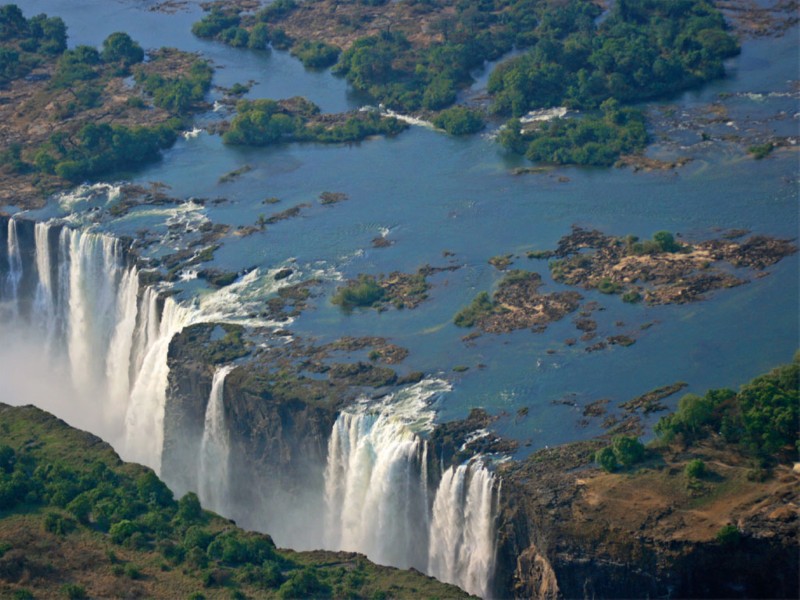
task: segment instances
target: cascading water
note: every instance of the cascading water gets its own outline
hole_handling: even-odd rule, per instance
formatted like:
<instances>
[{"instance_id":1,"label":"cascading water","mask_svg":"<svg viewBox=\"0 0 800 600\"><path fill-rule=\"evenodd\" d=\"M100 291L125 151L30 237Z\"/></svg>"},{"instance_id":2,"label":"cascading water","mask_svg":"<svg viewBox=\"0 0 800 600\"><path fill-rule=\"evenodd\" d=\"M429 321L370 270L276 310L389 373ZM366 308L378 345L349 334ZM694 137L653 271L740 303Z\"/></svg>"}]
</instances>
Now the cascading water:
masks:
<instances>
[{"instance_id":1,"label":"cascading water","mask_svg":"<svg viewBox=\"0 0 800 600\"><path fill-rule=\"evenodd\" d=\"M126 264L123 242L111 236L70 229L58 223L37 223L33 225L33 260L30 267L34 272L24 273L18 220L10 217L7 228L7 264L6 284L0 291L3 303L13 307L6 326L17 325L24 304L27 324L20 324L27 334L43 345L50 363L39 368L57 370L62 363L78 396L94 400L93 410L101 415L100 432L112 441L126 458L159 468L162 438L163 404L166 387L166 354L171 337L190 321L191 312L170 299L165 299L163 310L159 311L157 292L151 288L140 291L137 267ZM33 298L25 298L20 285L24 278L35 280Z\"/></svg>"},{"instance_id":2,"label":"cascading water","mask_svg":"<svg viewBox=\"0 0 800 600\"><path fill-rule=\"evenodd\" d=\"M481 596L489 594L494 569L495 551L494 520L499 486L491 472L478 462L447 469L437 487L432 504L428 493L427 442L418 434L431 428L433 414L429 406L432 397L448 389L442 381L426 380L396 394L375 407L362 404L341 413L334 425L329 443L325 483L326 506L325 543L328 548L362 552L376 562L404 568L413 567Z\"/></svg>"},{"instance_id":3,"label":"cascading water","mask_svg":"<svg viewBox=\"0 0 800 600\"><path fill-rule=\"evenodd\" d=\"M422 476L422 467L426 443L410 430L399 420L387 414L354 414L342 413L336 421L329 443L328 467L326 473L326 540L328 547L363 552L376 562L407 568L413 566L423 570L425 562L419 551L426 543L427 502Z\"/></svg>"},{"instance_id":4,"label":"cascading water","mask_svg":"<svg viewBox=\"0 0 800 600\"><path fill-rule=\"evenodd\" d=\"M495 533L494 518L497 499L495 477L484 466L474 463L449 468L443 475L433 503L427 573L445 582L456 584L471 593L483 597L488 595L494 570L495 556Z\"/></svg>"},{"instance_id":5,"label":"cascading water","mask_svg":"<svg viewBox=\"0 0 800 600\"><path fill-rule=\"evenodd\" d=\"M198 491L199 497L204 506L221 514L226 514L228 486L228 465L230 448L229 435L225 419L223 400L225 379L234 367L230 365L220 368L215 372L205 416L203 437L201 442L200 461L198 467Z\"/></svg>"},{"instance_id":6,"label":"cascading water","mask_svg":"<svg viewBox=\"0 0 800 600\"><path fill-rule=\"evenodd\" d=\"M7 252L8 270L6 280L10 304L11 304L12 318L17 316L18 312L18 292L22 274L22 266L21 253L19 243L16 220L9 219L7 227Z\"/></svg>"},{"instance_id":7,"label":"cascading water","mask_svg":"<svg viewBox=\"0 0 800 600\"><path fill-rule=\"evenodd\" d=\"M124 243L108 235L70 229L58 223L22 223L11 217L5 230L5 277L0 282L0 301L11 310L0 323L0 330L19 329L49 350L41 355L52 362L35 365L36 369L62 370L87 410L100 421L90 428L113 442L123 457L160 470L168 375L168 349L173 336L200 318L225 321L246 314L277 286L274 277L252 272L225 289L200 299L195 306L181 305L171 297L160 298L157 288L140 286L138 269L126 261ZM338 416L329 441L324 493L326 507L324 531L314 536L328 548L363 552L377 562L405 568L413 566L482 596L488 592L494 566L494 508L498 487L492 474L475 463L447 470L438 486L429 490L428 445L420 434L431 429L433 420L432 400L450 387L440 380L424 380L376 403L364 402ZM224 381L230 367L216 372L207 408L198 473L198 492L206 505L225 513L227 497L228 441L222 406ZM49 394L56 409L59 394Z\"/></svg>"},{"instance_id":8,"label":"cascading water","mask_svg":"<svg viewBox=\"0 0 800 600\"><path fill-rule=\"evenodd\" d=\"M127 261L124 243L112 236L69 228L58 222L36 223L9 218L6 228L4 278L0 283L0 305L11 308L0 315L0 328L17 327L36 346L47 348L48 363L37 368L63 372L77 396L91 402L91 428L113 443L124 459L143 463L160 472L163 441L163 428L169 370L167 360L170 340L185 327L200 320L251 322L240 315L252 314L267 295L290 283L289 278L277 280L269 272L263 278L257 269L225 288L201 298L193 305L180 304L171 297L161 298L157 288L140 286L138 268ZM20 229L33 229L25 238L33 240L22 247Z\"/></svg>"},{"instance_id":9,"label":"cascading water","mask_svg":"<svg viewBox=\"0 0 800 600\"><path fill-rule=\"evenodd\" d=\"M144 348L142 364L135 377L127 407L125 418L125 435L124 446L127 458L150 466L158 472L160 468L163 445L163 427L169 369L167 360L170 342L174 336L191 323L195 315L194 311L180 305L171 298L167 298L164 303L157 334L152 339L148 339L148 345Z\"/></svg>"}]
</instances>

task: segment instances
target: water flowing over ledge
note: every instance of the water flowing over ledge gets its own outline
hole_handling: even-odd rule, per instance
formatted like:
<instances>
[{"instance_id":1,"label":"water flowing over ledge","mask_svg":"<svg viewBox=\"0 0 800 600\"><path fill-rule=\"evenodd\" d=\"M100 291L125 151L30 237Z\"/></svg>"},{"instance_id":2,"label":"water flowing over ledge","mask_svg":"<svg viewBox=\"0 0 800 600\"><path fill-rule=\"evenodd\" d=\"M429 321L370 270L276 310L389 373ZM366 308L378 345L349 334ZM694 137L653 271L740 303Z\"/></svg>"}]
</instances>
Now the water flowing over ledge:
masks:
<instances>
[{"instance_id":1,"label":"water flowing over ledge","mask_svg":"<svg viewBox=\"0 0 800 600\"><path fill-rule=\"evenodd\" d=\"M439 477L429 472L429 444L420 434L432 424L431 399L450 389L444 381L427 379L390 397L375 407L357 406L340 414L330 435L325 480L325 545L330 548L363 552L375 562L405 568L414 567L443 581L456 584L474 594L485 596L490 592L496 552L495 525L500 486L494 475L478 460L456 467L450 467Z\"/></svg>"},{"instance_id":2,"label":"water flowing over ledge","mask_svg":"<svg viewBox=\"0 0 800 600\"><path fill-rule=\"evenodd\" d=\"M233 322L262 326L269 324L246 317L258 303L287 282L253 270L226 287L182 304L158 287L140 284L139 270L126 242L105 234L70 228L62 222L36 222L9 217L0 234L0 329L29 338L32 345L45 350L37 358L36 370L59 372L84 411L96 419L88 428L111 441L124 459L139 462L161 472L169 371L168 354L173 337L190 325L201 322ZM377 400L365 399L340 412L329 433L324 479L316 493L324 512L319 531L309 533L318 546L361 552L376 562L404 568L413 567L481 596L490 593L495 553L495 517L500 485L492 473L478 461L447 469L438 464L426 436L434 428L435 402L451 388L446 381L429 378ZM199 497L210 508L226 515L232 511L230 498L239 484L230 477L231 441L225 406L225 379L234 367L230 365L215 370L206 406L199 455L193 458Z\"/></svg>"},{"instance_id":3,"label":"water flowing over ledge","mask_svg":"<svg viewBox=\"0 0 800 600\"><path fill-rule=\"evenodd\" d=\"M223 400L225 378L233 369L233 365L227 365L218 369L214 374L209 401L206 410L204 428L198 467L198 494L203 505L216 512L223 514L228 513L227 498L227 489L229 484L228 467L230 448L230 441L225 419Z\"/></svg>"},{"instance_id":4,"label":"water flowing over ledge","mask_svg":"<svg viewBox=\"0 0 800 600\"><path fill-rule=\"evenodd\" d=\"M251 271L229 286L182 304L158 287L140 284L139 270L124 241L106 234L71 228L59 221L36 222L9 217L0 231L0 326L44 352L37 355L37 369L59 375L75 397L90 403L83 408L94 413L91 429L107 438L127 461L141 462L160 473L164 415L169 370L167 360L170 342L185 326L202 321L230 321L261 326L275 325L260 319L248 318L254 304L291 282L293 278L276 281L272 272Z\"/></svg>"}]
</instances>

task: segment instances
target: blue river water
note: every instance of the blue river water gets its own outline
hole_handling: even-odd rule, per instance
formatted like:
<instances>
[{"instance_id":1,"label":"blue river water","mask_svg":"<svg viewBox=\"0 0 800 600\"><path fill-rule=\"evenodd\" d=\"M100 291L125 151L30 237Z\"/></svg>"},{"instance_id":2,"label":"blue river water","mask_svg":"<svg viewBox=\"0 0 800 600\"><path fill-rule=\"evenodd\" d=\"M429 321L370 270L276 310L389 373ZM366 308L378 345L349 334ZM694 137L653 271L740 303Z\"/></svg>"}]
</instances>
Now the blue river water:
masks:
<instances>
[{"instance_id":1,"label":"blue river water","mask_svg":"<svg viewBox=\"0 0 800 600\"><path fill-rule=\"evenodd\" d=\"M695 131L680 134L695 160L679 170L648 173L624 169L564 168L535 174L513 175L512 169L527 164L506 154L488 135L459 139L416 125L397 137L344 146L296 144L260 149L229 148L208 132L178 142L160 162L134 173L118 174L108 181L164 182L173 196L228 200L205 204L203 212L211 221L236 227L253 225L259 217L307 202L299 217L283 221L250 236L226 236L211 265L222 269L271 268L294 261L346 279L361 273L412 272L423 265L461 267L433 276L429 300L413 310L343 312L328 301L339 280L328 275L310 309L290 326L294 332L324 341L344 335L382 335L411 350L406 368L441 375L454 385L438 406L440 420L461 417L477 405L502 416L495 429L535 448L599 434L600 422L580 423L581 410L560 401L568 397L579 405L609 397L612 406L660 386L685 380L689 391L702 392L711 387L734 387L791 358L798 347L798 259L797 254L768 269L768 275L741 287L714 293L709 300L691 305L658 307L623 304L619 298L583 291L586 301L598 301L605 310L594 313L600 336L633 333L637 343L588 353L581 344L569 348L563 340L580 336L569 317L540 333L522 331L506 335L483 335L468 345L460 339L468 332L453 325L451 317L480 291L490 291L504 275L486 262L494 255L514 254L514 267L541 272L548 291L565 289L550 280L546 263L525 258L525 251L553 248L574 223L616 235L634 234L644 238L665 229L699 240L729 229L745 228L760 234L796 239L798 232L798 153L792 149L778 151L758 162L727 142L703 143ZM172 46L200 53L216 64L215 85L225 86L255 80L249 98L306 96L328 113L361 107L366 101L328 72L309 72L286 53L236 50L194 38L189 27L202 13L194 3L172 15L148 11L156 3L115 0L27 0L20 5L28 16L42 12L60 16L67 22L71 44L98 44L113 31L126 30L145 47ZM683 111L722 101L732 122L744 127L749 119L761 120L778 135L798 136L797 72L797 30L781 38L746 41L741 55L728 63L728 78L668 101ZM103 225L114 234L132 235L143 227L163 227L163 214L146 210ZM323 191L345 192L347 201L325 207L317 200ZM247 165L251 169L230 183L219 183L220 176ZM394 245L375 249L371 241L384 234ZM219 118L213 113L199 117L200 126ZM655 144L650 153L669 152L665 144ZM280 198L278 205L263 204L268 196ZM529 410L524 419L515 415L522 407Z\"/></svg>"}]
</instances>

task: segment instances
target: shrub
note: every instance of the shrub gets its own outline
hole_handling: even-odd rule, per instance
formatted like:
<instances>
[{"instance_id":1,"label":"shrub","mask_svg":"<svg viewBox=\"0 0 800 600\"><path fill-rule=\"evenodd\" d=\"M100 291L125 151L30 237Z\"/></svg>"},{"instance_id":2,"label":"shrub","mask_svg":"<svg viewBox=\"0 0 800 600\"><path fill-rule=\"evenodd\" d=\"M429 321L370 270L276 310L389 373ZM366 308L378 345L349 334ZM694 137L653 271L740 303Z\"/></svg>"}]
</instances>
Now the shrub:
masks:
<instances>
[{"instance_id":1,"label":"shrub","mask_svg":"<svg viewBox=\"0 0 800 600\"><path fill-rule=\"evenodd\" d=\"M132 39L127 33L120 32L116 32L109 35L103 42L101 56L102 60L107 63L120 63L125 67L142 62L144 58L144 52L140 45Z\"/></svg>"},{"instance_id":2,"label":"shrub","mask_svg":"<svg viewBox=\"0 0 800 600\"><path fill-rule=\"evenodd\" d=\"M653 241L657 243L662 252L674 253L680 251L681 247L678 243L676 243L673 235L667 231L659 231L653 235Z\"/></svg>"},{"instance_id":3,"label":"shrub","mask_svg":"<svg viewBox=\"0 0 800 600\"><path fill-rule=\"evenodd\" d=\"M760 145L755 145L748 148L748 152L753 155L756 160L760 160L765 158L773 151L775 147L772 142L767 142Z\"/></svg>"},{"instance_id":4,"label":"shrub","mask_svg":"<svg viewBox=\"0 0 800 600\"><path fill-rule=\"evenodd\" d=\"M729 524L722 527L717 533L715 537L717 542L723 545L733 545L738 543L741 538L741 533L735 525Z\"/></svg>"},{"instance_id":5,"label":"shrub","mask_svg":"<svg viewBox=\"0 0 800 600\"><path fill-rule=\"evenodd\" d=\"M45 517L44 526L45 531L58 535L63 536L73 531L76 527L76 522L70 518L55 512L48 512Z\"/></svg>"},{"instance_id":6,"label":"shrub","mask_svg":"<svg viewBox=\"0 0 800 600\"><path fill-rule=\"evenodd\" d=\"M457 106L452 108L444 110L434 117L433 121L434 125L452 135L464 135L477 133L485 127L485 121L479 112L461 106Z\"/></svg>"},{"instance_id":7,"label":"shrub","mask_svg":"<svg viewBox=\"0 0 800 600\"><path fill-rule=\"evenodd\" d=\"M644 458L645 448L643 444L636 438L628 436L618 436L612 439L612 447L616 460L624 467L628 467L640 461Z\"/></svg>"},{"instance_id":8,"label":"shrub","mask_svg":"<svg viewBox=\"0 0 800 600\"><path fill-rule=\"evenodd\" d=\"M687 463L684 471L687 478L692 479L698 479L703 477L707 472L706 465L703 460L699 459L693 459Z\"/></svg>"},{"instance_id":9,"label":"shrub","mask_svg":"<svg viewBox=\"0 0 800 600\"><path fill-rule=\"evenodd\" d=\"M303 569L294 571L287 581L278 589L278 597L285 599L330 597L332 591L330 586L325 583L320 581L316 573L316 569L309 567Z\"/></svg>"},{"instance_id":10,"label":"shrub","mask_svg":"<svg viewBox=\"0 0 800 600\"><path fill-rule=\"evenodd\" d=\"M122 520L112 525L109 530L109 534L113 542L117 544L122 544L135 533L139 531L139 526L135 523L129 520Z\"/></svg>"},{"instance_id":11,"label":"shrub","mask_svg":"<svg viewBox=\"0 0 800 600\"><path fill-rule=\"evenodd\" d=\"M189 523L196 522L202 518L202 509L197 495L193 492L187 492L178 502L178 511L177 516L182 522Z\"/></svg>"},{"instance_id":12,"label":"shrub","mask_svg":"<svg viewBox=\"0 0 800 600\"><path fill-rule=\"evenodd\" d=\"M82 600L88 597L86 591L84 587L80 585L72 583L68 583L61 586L60 590L63 596L71 600Z\"/></svg>"},{"instance_id":13,"label":"shrub","mask_svg":"<svg viewBox=\"0 0 800 600\"><path fill-rule=\"evenodd\" d=\"M340 48L321 41L312 41L306 40L294 45L291 49L291 54L300 60L306 68L323 69L329 67L336 63L340 53Z\"/></svg>"},{"instance_id":14,"label":"shrub","mask_svg":"<svg viewBox=\"0 0 800 600\"><path fill-rule=\"evenodd\" d=\"M124 572L127 577L134 580L141 579L142 575L141 571L137 565L131 564L127 564L124 568Z\"/></svg>"},{"instance_id":15,"label":"shrub","mask_svg":"<svg viewBox=\"0 0 800 600\"><path fill-rule=\"evenodd\" d=\"M598 282L597 287L598 291L605 294L616 294L620 291L621 287L618 283L608 278L603 278Z\"/></svg>"},{"instance_id":16,"label":"shrub","mask_svg":"<svg viewBox=\"0 0 800 600\"><path fill-rule=\"evenodd\" d=\"M357 307L370 307L381 301L385 295L385 290L379 285L374 277L366 275L360 275L357 281L351 282L346 286L339 288L332 298L332 303L338 305L347 310Z\"/></svg>"},{"instance_id":17,"label":"shrub","mask_svg":"<svg viewBox=\"0 0 800 600\"><path fill-rule=\"evenodd\" d=\"M627 303L636 303L641 301L642 297L640 293L636 290L629 290L622 295L622 300Z\"/></svg>"},{"instance_id":18,"label":"shrub","mask_svg":"<svg viewBox=\"0 0 800 600\"><path fill-rule=\"evenodd\" d=\"M607 472L612 472L616 470L618 466L614 452L611 447L605 447L595 453L595 461L599 463L602 469Z\"/></svg>"},{"instance_id":19,"label":"shrub","mask_svg":"<svg viewBox=\"0 0 800 600\"><path fill-rule=\"evenodd\" d=\"M473 327L479 319L494 312L494 305L487 292L480 292L473 300L471 304L457 313L454 318L454 324L459 327Z\"/></svg>"}]
</instances>

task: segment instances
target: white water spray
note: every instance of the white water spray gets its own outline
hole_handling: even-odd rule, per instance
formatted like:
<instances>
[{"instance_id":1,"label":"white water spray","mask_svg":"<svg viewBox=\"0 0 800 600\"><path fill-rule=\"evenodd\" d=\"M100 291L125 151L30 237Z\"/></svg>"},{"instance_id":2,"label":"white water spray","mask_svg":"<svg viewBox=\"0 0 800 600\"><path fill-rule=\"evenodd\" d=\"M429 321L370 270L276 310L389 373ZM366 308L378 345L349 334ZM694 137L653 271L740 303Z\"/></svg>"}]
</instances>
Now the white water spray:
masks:
<instances>
[{"instance_id":1,"label":"white water spray","mask_svg":"<svg viewBox=\"0 0 800 600\"><path fill-rule=\"evenodd\" d=\"M10 324L17 324L20 306L26 306L27 323L18 323L35 342L42 343L46 349L40 369L47 370L64 363L72 386L80 398L95 399L92 410L96 412L101 434L114 443L126 458L142 462L158 470L163 436L161 429L167 372L166 353L170 339L189 319L190 312L170 299L165 300L163 314L159 314L157 290L150 288L141 293L137 267L126 264L124 247L119 239L106 235L76 230L54 223L33 224L33 273L24 273L18 221L12 217L8 222L7 254L8 260L7 284L1 292L3 301L13 307ZM19 285L24 276L35 283L34 298L24 298Z\"/></svg>"},{"instance_id":2,"label":"white water spray","mask_svg":"<svg viewBox=\"0 0 800 600\"><path fill-rule=\"evenodd\" d=\"M7 229L7 257L8 263L7 284L11 298L13 316L18 315L18 296L19 286L22 276L22 262L16 220L9 218Z\"/></svg>"},{"instance_id":3,"label":"white water spray","mask_svg":"<svg viewBox=\"0 0 800 600\"><path fill-rule=\"evenodd\" d=\"M427 573L445 582L456 584L470 593L483 597L488 596L495 563L495 531L494 520L496 500L495 476L482 466L474 462L456 468L450 467L444 474L437 490L433 505Z\"/></svg>"},{"instance_id":4,"label":"white water spray","mask_svg":"<svg viewBox=\"0 0 800 600\"><path fill-rule=\"evenodd\" d=\"M396 419L386 414L354 414L342 413L335 424L329 444L329 459L326 474L326 541L329 547L362 552L378 563L403 567L425 568L424 559L419 552L426 542L427 501L421 476L423 451L427 444Z\"/></svg>"},{"instance_id":5,"label":"white water spray","mask_svg":"<svg viewBox=\"0 0 800 600\"><path fill-rule=\"evenodd\" d=\"M230 450L229 435L225 418L223 399L225 378L233 369L233 365L227 365L217 370L214 375L208 403L206 408L203 437L201 444L200 461L198 467L198 494L203 505L219 514L225 514L227 506L229 454Z\"/></svg>"},{"instance_id":6,"label":"white water spray","mask_svg":"<svg viewBox=\"0 0 800 600\"><path fill-rule=\"evenodd\" d=\"M495 531L494 522L499 486L493 474L477 462L449 468L436 488L432 503L428 493L427 442L418 434L432 427L431 399L450 388L442 381L426 380L389 397L374 407L365 401L339 415L330 437L325 478L326 519L325 524L325 543L327 548L363 552L373 561L403 568L414 567L483 597L490 592L495 560Z\"/></svg>"}]
</instances>

